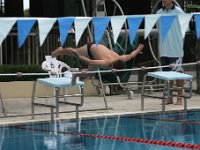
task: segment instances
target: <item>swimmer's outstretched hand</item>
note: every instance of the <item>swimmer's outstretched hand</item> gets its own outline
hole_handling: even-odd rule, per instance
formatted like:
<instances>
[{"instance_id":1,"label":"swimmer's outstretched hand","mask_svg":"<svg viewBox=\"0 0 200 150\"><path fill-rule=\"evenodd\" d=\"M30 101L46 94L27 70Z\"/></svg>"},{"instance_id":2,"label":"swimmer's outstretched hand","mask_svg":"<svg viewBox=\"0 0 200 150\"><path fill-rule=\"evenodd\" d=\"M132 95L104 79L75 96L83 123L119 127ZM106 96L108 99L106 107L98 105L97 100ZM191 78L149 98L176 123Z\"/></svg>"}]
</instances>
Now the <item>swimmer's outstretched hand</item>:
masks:
<instances>
[{"instance_id":1,"label":"swimmer's outstretched hand","mask_svg":"<svg viewBox=\"0 0 200 150\"><path fill-rule=\"evenodd\" d=\"M139 44L137 49L140 51L142 51L144 48L144 44L140 44L142 43Z\"/></svg>"}]
</instances>

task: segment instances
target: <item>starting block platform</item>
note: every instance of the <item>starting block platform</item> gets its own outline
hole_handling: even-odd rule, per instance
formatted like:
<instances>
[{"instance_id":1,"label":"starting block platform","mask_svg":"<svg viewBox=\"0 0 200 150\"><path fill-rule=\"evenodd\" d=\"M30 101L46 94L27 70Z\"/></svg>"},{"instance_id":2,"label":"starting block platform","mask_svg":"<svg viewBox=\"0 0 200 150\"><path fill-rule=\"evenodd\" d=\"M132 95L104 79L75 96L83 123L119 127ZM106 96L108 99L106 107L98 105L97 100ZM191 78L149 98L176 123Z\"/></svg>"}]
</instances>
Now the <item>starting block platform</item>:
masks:
<instances>
[{"instance_id":1,"label":"starting block platform","mask_svg":"<svg viewBox=\"0 0 200 150\"><path fill-rule=\"evenodd\" d=\"M72 105L76 107L76 119L79 120L79 107L81 107L83 105L84 101L84 82L77 80L75 85L72 85L71 83L71 79L69 78L64 77L54 78L51 77L47 78L40 78L35 81L33 85L32 98L31 104L32 108L32 119L34 119L35 109L35 105L40 106L49 107L51 111L51 118L53 121L54 109L56 109L56 117L59 117L59 105L60 103L65 104ZM37 102L35 102L36 99L41 98L53 98L51 97L44 96L38 97L35 96L36 90L36 84L38 83L42 84L44 85L55 89L55 95L53 96L55 99L55 105L51 105ZM65 94L60 94L60 89L62 88L73 87L71 86L75 86L79 87L79 88L80 93L75 94L71 95L64 93ZM75 103L64 101L60 101L60 98L65 98L67 97L80 97L80 103Z\"/></svg>"},{"instance_id":2,"label":"starting block platform","mask_svg":"<svg viewBox=\"0 0 200 150\"><path fill-rule=\"evenodd\" d=\"M184 98L184 110L187 110L187 99L192 97L192 82L193 76L183 73L171 71L158 71L154 72L150 72L145 75L144 76L142 85L141 100L141 110L144 110L144 98L148 97L161 99L162 101L162 110L164 113L165 109L165 100L166 100L171 96L179 97ZM184 87L178 87L176 86L170 87L170 83L171 81L175 81L177 80L185 80L185 84ZM163 90L163 92L162 96L156 96L152 94L149 94L152 86L157 90L159 90L155 88L160 88L158 89ZM161 81L162 82L164 82L164 84L156 84L152 85L152 83L149 84L147 80L147 77L152 77ZM175 95L171 93L181 89L185 90L184 91L184 93L182 96L178 96L178 94ZM186 84L186 82L189 82L189 84Z\"/></svg>"}]
</instances>

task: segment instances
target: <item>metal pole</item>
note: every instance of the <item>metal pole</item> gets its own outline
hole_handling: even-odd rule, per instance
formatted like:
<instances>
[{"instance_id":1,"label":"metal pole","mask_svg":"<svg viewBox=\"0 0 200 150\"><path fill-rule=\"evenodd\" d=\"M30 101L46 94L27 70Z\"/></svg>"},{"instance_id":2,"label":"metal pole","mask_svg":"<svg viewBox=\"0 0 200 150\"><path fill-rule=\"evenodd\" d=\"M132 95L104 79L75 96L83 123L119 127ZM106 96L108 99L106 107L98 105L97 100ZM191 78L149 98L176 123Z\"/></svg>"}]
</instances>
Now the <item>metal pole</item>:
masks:
<instances>
[{"instance_id":1,"label":"metal pole","mask_svg":"<svg viewBox=\"0 0 200 150\"><path fill-rule=\"evenodd\" d=\"M199 95L200 91L200 79L199 75L200 75L199 65L197 65L196 68L196 75L197 81L196 79L197 85L197 92ZM197 40L197 59L199 59L200 57L200 51L199 53L200 47L200 40Z\"/></svg>"},{"instance_id":2,"label":"metal pole","mask_svg":"<svg viewBox=\"0 0 200 150\"><path fill-rule=\"evenodd\" d=\"M108 107L106 98L104 89L102 80L100 72L99 73L100 70L98 68L98 75L100 83L102 90L102 92L105 104L107 110Z\"/></svg>"},{"instance_id":3,"label":"metal pole","mask_svg":"<svg viewBox=\"0 0 200 150\"><path fill-rule=\"evenodd\" d=\"M3 59L2 61L3 58L2 55L2 45L0 45L0 65L4 64L3 63Z\"/></svg>"},{"instance_id":4,"label":"metal pole","mask_svg":"<svg viewBox=\"0 0 200 150\"><path fill-rule=\"evenodd\" d=\"M3 101L1 94L0 92L0 97L2 109L2 111L4 115L5 116L6 116L6 112Z\"/></svg>"}]
</instances>

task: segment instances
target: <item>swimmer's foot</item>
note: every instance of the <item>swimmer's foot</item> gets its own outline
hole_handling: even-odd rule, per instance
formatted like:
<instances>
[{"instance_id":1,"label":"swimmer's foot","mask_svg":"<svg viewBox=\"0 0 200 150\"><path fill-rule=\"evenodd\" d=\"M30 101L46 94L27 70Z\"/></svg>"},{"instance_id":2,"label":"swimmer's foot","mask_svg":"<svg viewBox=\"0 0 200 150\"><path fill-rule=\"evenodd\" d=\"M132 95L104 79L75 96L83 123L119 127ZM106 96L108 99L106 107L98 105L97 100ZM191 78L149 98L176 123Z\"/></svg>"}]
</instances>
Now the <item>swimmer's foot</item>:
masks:
<instances>
[{"instance_id":1,"label":"swimmer's foot","mask_svg":"<svg viewBox=\"0 0 200 150\"><path fill-rule=\"evenodd\" d=\"M177 98L177 103L176 101L175 105L182 105L182 98Z\"/></svg>"},{"instance_id":2,"label":"swimmer's foot","mask_svg":"<svg viewBox=\"0 0 200 150\"><path fill-rule=\"evenodd\" d=\"M52 58L53 57L58 57L56 56L60 55L61 51L62 53L63 48L60 46L55 50L51 53Z\"/></svg>"},{"instance_id":3,"label":"swimmer's foot","mask_svg":"<svg viewBox=\"0 0 200 150\"><path fill-rule=\"evenodd\" d=\"M173 100L174 99L170 98L164 101L165 106L166 105L173 104ZM161 104L162 106L162 103Z\"/></svg>"}]
</instances>

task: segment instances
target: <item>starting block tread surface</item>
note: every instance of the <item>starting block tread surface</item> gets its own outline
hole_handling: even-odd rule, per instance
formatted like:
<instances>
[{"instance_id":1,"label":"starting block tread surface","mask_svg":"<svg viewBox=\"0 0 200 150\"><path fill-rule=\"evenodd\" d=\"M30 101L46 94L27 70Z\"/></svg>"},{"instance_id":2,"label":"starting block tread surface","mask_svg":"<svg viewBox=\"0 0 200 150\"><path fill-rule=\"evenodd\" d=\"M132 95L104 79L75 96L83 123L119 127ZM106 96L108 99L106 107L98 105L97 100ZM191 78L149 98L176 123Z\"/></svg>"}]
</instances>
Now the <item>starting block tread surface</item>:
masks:
<instances>
[{"instance_id":1,"label":"starting block tread surface","mask_svg":"<svg viewBox=\"0 0 200 150\"><path fill-rule=\"evenodd\" d=\"M65 77L61 77L59 78L41 78L37 79L37 82L43 84L47 85L47 86L59 88L64 87L70 86L69 87L73 85L71 83L71 79ZM72 86L79 86L85 85L84 84L84 82L80 81L76 81L76 84Z\"/></svg>"},{"instance_id":2,"label":"starting block tread surface","mask_svg":"<svg viewBox=\"0 0 200 150\"><path fill-rule=\"evenodd\" d=\"M148 75L149 76L160 79L165 80L189 80L193 79L193 76L183 73L171 71L157 71L155 72L149 72Z\"/></svg>"}]
</instances>

